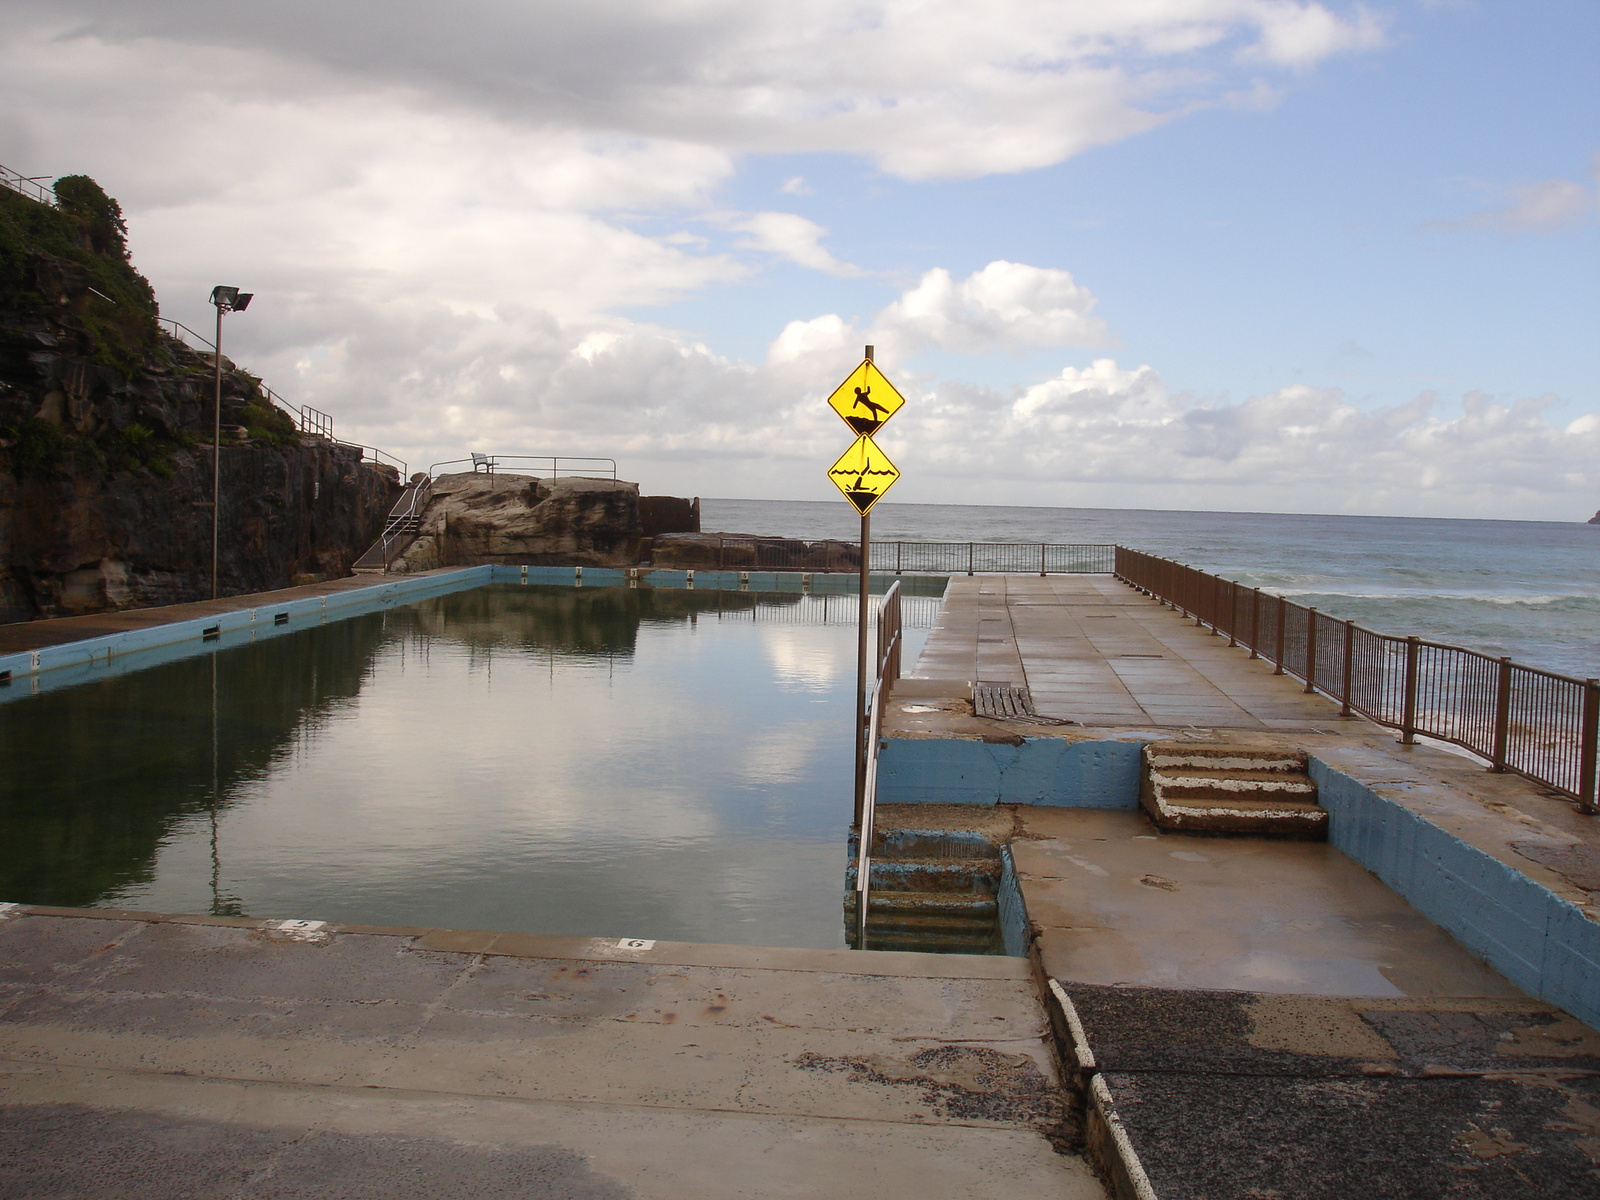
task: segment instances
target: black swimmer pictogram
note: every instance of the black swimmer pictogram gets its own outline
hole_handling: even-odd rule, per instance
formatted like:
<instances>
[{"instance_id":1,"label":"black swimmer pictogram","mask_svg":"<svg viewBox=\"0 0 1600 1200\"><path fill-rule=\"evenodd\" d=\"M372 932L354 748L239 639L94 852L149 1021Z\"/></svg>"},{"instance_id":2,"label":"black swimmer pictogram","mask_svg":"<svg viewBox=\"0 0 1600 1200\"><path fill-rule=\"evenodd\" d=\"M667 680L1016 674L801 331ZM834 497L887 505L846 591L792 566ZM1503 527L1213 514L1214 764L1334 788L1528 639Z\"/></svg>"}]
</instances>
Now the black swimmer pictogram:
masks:
<instances>
[{"instance_id":1,"label":"black swimmer pictogram","mask_svg":"<svg viewBox=\"0 0 1600 1200\"><path fill-rule=\"evenodd\" d=\"M860 466L844 466L838 463L829 473L846 496L860 511L865 512L899 477L898 469L891 464L881 468L874 468L872 457L866 456ZM877 482L869 482L869 477L888 477L888 481L880 486Z\"/></svg>"}]
</instances>

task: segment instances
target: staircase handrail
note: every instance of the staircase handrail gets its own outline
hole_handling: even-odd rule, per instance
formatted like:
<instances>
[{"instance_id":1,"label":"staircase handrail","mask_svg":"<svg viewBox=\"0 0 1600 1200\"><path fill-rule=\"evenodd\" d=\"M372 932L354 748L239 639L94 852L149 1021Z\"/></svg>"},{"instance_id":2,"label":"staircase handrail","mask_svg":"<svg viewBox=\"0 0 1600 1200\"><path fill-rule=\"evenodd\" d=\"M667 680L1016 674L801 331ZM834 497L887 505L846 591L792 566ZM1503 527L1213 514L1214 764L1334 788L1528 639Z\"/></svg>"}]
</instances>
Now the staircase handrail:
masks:
<instances>
[{"instance_id":1,"label":"staircase handrail","mask_svg":"<svg viewBox=\"0 0 1600 1200\"><path fill-rule=\"evenodd\" d=\"M868 911L870 903L871 848L874 835L876 786L879 756L878 751L883 710L890 689L899 678L901 629L900 583L898 579L884 595L879 608L877 657L874 684L870 702L867 744L863 751L867 757L861 821L858 837L856 885L857 897L858 949L865 949Z\"/></svg>"},{"instance_id":2,"label":"staircase handrail","mask_svg":"<svg viewBox=\"0 0 1600 1200\"><path fill-rule=\"evenodd\" d=\"M308 405L295 407L263 382L258 381L258 386L267 400L292 419L296 429L303 435L320 437L336 444L358 449L363 453L363 462L369 461L377 465L389 465L397 468L403 481L407 476L407 463L375 447L338 441L332 437L332 417ZM173 318L158 317L158 323L167 328L173 338L215 355L216 351L214 343L203 335Z\"/></svg>"}]
</instances>

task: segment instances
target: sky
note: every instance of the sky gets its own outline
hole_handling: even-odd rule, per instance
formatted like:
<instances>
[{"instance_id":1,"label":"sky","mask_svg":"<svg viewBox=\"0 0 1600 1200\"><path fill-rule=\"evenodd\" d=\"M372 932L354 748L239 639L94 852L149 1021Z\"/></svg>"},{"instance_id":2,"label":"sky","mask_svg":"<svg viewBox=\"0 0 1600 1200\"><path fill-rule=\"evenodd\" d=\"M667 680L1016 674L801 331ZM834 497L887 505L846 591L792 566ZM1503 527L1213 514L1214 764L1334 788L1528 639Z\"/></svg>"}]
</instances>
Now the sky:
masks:
<instances>
[{"instance_id":1,"label":"sky","mask_svg":"<svg viewBox=\"0 0 1600 1200\"><path fill-rule=\"evenodd\" d=\"M648 494L837 500L825 472L853 436L824 403L869 345L908 402L877 439L902 472L892 501L1585 520L1600 504L1600 7L1591 0L987 0L816 0L804 6L755 0L454 1L196 0L0 0L0 163L27 176L91 175L124 206L134 256L169 317L206 332L214 283L255 292L249 311L226 318L225 351L288 400L330 413L337 434L423 467L470 453L608 456Z\"/></svg>"}]
</instances>

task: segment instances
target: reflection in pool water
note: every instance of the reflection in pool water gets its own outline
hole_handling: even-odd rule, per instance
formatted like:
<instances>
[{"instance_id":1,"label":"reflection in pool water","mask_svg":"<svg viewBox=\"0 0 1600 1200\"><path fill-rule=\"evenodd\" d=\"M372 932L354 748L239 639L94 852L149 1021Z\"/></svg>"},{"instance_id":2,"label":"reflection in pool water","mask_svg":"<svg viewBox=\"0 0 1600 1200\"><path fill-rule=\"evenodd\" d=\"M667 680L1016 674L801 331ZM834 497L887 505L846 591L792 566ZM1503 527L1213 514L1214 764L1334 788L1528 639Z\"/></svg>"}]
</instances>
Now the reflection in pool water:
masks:
<instances>
[{"instance_id":1,"label":"reflection in pool water","mask_svg":"<svg viewBox=\"0 0 1600 1200\"><path fill-rule=\"evenodd\" d=\"M0 705L0 737L7 763L0 785L0 899L22 902L603 936L807 946L841 946L840 887L851 800L849 696L855 669L854 603L842 596L493 585ZM928 624L936 599L907 606L911 624Z\"/></svg>"}]
</instances>

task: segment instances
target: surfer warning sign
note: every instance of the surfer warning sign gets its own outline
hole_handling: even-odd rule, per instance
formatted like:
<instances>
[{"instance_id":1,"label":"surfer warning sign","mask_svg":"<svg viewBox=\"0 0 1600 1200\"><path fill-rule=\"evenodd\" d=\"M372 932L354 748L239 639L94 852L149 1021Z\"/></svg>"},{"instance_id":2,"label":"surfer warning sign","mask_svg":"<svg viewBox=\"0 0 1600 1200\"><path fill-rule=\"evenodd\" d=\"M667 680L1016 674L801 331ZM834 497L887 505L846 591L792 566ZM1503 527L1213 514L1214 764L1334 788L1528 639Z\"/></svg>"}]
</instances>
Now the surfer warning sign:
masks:
<instances>
[{"instance_id":1,"label":"surfer warning sign","mask_svg":"<svg viewBox=\"0 0 1600 1200\"><path fill-rule=\"evenodd\" d=\"M871 437L905 404L904 398L868 358L860 364L829 398L829 405L857 435Z\"/></svg>"},{"instance_id":2,"label":"surfer warning sign","mask_svg":"<svg viewBox=\"0 0 1600 1200\"><path fill-rule=\"evenodd\" d=\"M853 444L828 470L828 476L845 497L864 515L900 477L900 472L869 436L862 434Z\"/></svg>"}]
</instances>

